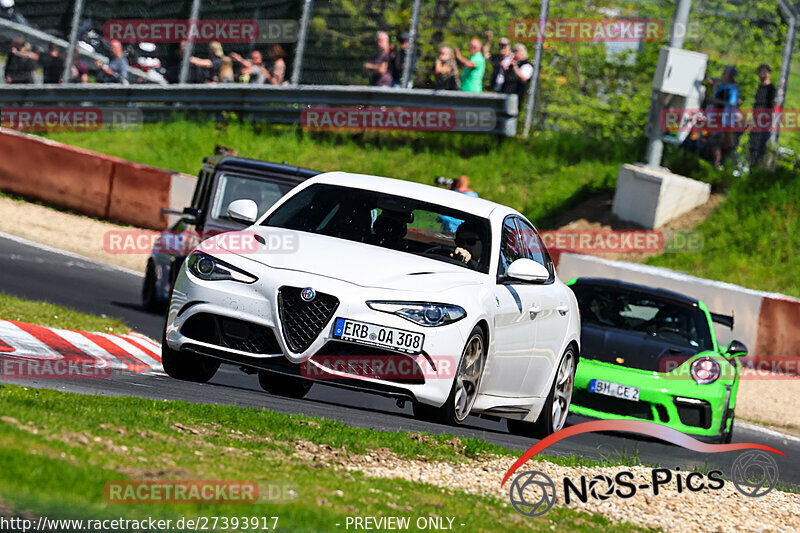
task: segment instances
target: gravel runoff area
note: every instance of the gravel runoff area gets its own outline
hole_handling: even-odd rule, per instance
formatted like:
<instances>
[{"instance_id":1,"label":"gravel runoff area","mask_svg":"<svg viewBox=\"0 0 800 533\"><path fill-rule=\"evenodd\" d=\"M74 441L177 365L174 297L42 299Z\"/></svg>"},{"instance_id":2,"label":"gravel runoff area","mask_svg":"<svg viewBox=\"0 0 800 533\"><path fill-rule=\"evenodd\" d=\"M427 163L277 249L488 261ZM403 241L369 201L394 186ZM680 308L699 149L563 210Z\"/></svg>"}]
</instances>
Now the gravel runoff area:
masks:
<instances>
[{"instance_id":1,"label":"gravel runoff area","mask_svg":"<svg viewBox=\"0 0 800 533\"><path fill-rule=\"evenodd\" d=\"M104 247L104 237L110 232L137 230L135 227L119 225L85 216L58 210L47 206L7 197L0 197L0 231L21 237L53 247L79 254L104 264L127 268L144 273L148 255L143 253L108 253ZM141 230L152 234L149 230Z\"/></svg>"},{"instance_id":2,"label":"gravel runoff area","mask_svg":"<svg viewBox=\"0 0 800 533\"><path fill-rule=\"evenodd\" d=\"M613 496L603 502L589 497L586 504L573 501L567 506L571 509L600 514L611 520L677 533L782 532L800 531L800 495L776 490L757 498L745 497L727 480L721 489L678 493L674 480L678 472L673 472L673 482L660 488L658 496L650 490L638 490L633 497L626 499ZM652 483L651 469L643 466L597 467L565 467L543 461L529 462L522 466L502 488L500 482L515 458L493 456L457 463L402 459L387 449L374 450L367 455L352 455L342 448L338 449L301 440L296 445L295 457L319 467L361 472L370 477L407 480L498 499L508 505L508 512L516 513L509 501L509 486L516 474L529 470L537 470L548 475L556 485L556 505L563 505L562 479L566 476L578 485L581 474L589 480L601 473L612 477L621 470L633 472L635 484ZM457 448L461 443L456 437L451 444ZM598 485L598 492L602 492L606 485ZM424 440L424 435L415 436Z\"/></svg>"}]
</instances>

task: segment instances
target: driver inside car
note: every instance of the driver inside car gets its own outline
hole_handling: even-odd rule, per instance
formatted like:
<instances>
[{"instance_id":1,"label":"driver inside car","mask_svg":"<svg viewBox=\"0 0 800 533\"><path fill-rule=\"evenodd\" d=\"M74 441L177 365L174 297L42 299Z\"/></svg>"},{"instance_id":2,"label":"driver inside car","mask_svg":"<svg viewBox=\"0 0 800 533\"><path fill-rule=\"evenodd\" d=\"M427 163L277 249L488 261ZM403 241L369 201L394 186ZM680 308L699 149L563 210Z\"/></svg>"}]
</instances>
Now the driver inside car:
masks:
<instances>
[{"instance_id":1,"label":"driver inside car","mask_svg":"<svg viewBox=\"0 0 800 533\"><path fill-rule=\"evenodd\" d=\"M459 260L475 269L480 262L483 249L483 243L480 237L480 229L476 224L466 221L459 225L456 231L454 240L456 248L451 255L452 258Z\"/></svg>"}]
</instances>

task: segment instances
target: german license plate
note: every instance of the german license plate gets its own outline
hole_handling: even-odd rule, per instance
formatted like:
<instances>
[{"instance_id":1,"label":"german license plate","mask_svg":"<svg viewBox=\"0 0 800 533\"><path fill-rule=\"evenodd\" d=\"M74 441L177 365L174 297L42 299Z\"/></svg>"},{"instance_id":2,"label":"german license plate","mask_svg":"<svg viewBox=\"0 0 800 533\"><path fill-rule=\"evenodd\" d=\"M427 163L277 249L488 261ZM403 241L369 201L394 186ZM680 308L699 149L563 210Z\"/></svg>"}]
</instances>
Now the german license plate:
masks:
<instances>
[{"instance_id":1,"label":"german license plate","mask_svg":"<svg viewBox=\"0 0 800 533\"><path fill-rule=\"evenodd\" d=\"M640 389L635 387L627 386L622 384L595 379L591 379L589 386L589 391L595 393L624 399L632 401L639 401Z\"/></svg>"},{"instance_id":2,"label":"german license plate","mask_svg":"<svg viewBox=\"0 0 800 533\"><path fill-rule=\"evenodd\" d=\"M368 323L338 317L334 322L333 337L342 340L415 354L422 352L424 341L424 335L419 333Z\"/></svg>"}]
</instances>

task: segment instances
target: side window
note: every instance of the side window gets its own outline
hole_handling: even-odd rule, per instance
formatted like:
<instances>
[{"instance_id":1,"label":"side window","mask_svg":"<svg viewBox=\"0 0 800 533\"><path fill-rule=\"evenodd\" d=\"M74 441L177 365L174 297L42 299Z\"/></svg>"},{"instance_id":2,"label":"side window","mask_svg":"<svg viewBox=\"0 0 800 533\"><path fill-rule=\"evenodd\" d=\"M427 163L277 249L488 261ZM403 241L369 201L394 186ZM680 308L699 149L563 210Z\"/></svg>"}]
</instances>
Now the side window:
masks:
<instances>
[{"instance_id":1,"label":"side window","mask_svg":"<svg viewBox=\"0 0 800 533\"><path fill-rule=\"evenodd\" d=\"M525 251L519 238L519 234L512 218L508 217L504 222L502 231L500 247L500 258L498 268L498 276L505 276L507 270L511 263L517 259L525 257Z\"/></svg>"},{"instance_id":2,"label":"side window","mask_svg":"<svg viewBox=\"0 0 800 533\"><path fill-rule=\"evenodd\" d=\"M522 245L525 252L525 257L533 260L539 263L549 269L547 253L539 235L533 227L524 220L520 218L516 218L522 240Z\"/></svg>"}]
</instances>

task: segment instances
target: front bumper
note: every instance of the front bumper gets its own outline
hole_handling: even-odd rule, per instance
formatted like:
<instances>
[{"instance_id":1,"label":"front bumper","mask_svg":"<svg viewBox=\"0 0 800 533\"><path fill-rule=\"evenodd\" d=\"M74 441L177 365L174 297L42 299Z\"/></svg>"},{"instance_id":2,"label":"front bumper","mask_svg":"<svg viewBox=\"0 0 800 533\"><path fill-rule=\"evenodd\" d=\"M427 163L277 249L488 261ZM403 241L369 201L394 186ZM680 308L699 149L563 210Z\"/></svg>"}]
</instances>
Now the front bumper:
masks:
<instances>
[{"instance_id":1,"label":"front bumper","mask_svg":"<svg viewBox=\"0 0 800 533\"><path fill-rule=\"evenodd\" d=\"M231 281L206 281L196 278L183 266L177 278L168 312L165 341L170 349L208 356L230 363L258 369L266 369L289 375L297 375L331 385L358 389L439 406L445 402L452 386L453 376L469 331L464 334L469 317L450 325L426 328L397 316L372 310L364 303L369 300L398 300L407 299L388 289L371 289L313 274L286 270L274 271L274 276L260 276L258 281L248 284ZM291 351L278 308L279 288L286 287L313 287L317 293L335 296L339 300L338 307L306 349L299 353ZM339 317L425 334L421 355L409 356L397 352L350 343L333 338L333 322ZM331 357L361 360L367 354L370 358L393 356L412 359L415 364L426 369L423 381L399 372L397 379L379 379L348 371L346 366L331 364ZM196 333L199 328L185 328L189 319L208 316L231 323L239 322L259 330L259 342L228 343L212 342ZM325 365L315 363L323 355L327 358ZM436 364L444 359L455 364ZM259 267L256 271L263 275L265 267Z\"/></svg>"},{"instance_id":2,"label":"front bumper","mask_svg":"<svg viewBox=\"0 0 800 533\"><path fill-rule=\"evenodd\" d=\"M659 423L687 434L712 439L721 436L733 414L732 406L736 403L731 391L735 390L730 382L721 379L708 385L697 384L687 373L671 375L664 373L634 369L588 359L581 359L576 375L572 403L569 411L584 416L605 419L621 419L644 420ZM639 402L589 392L590 382L593 378L640 388Z\"/></svg>"}]
</instances>

